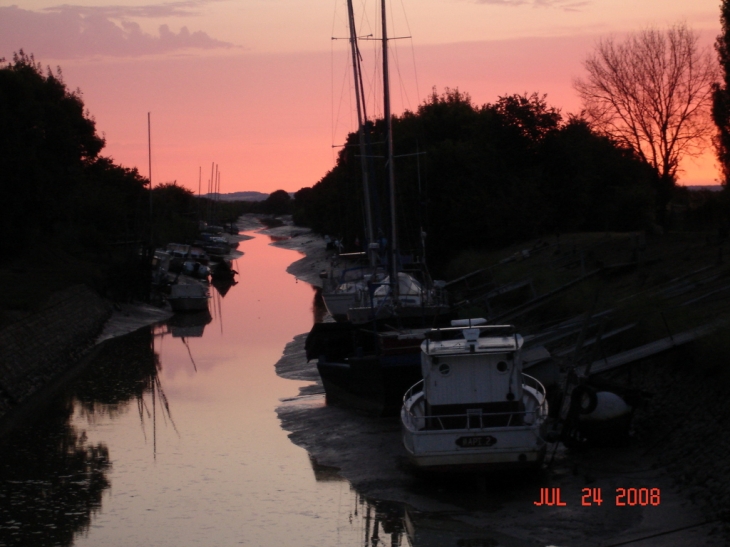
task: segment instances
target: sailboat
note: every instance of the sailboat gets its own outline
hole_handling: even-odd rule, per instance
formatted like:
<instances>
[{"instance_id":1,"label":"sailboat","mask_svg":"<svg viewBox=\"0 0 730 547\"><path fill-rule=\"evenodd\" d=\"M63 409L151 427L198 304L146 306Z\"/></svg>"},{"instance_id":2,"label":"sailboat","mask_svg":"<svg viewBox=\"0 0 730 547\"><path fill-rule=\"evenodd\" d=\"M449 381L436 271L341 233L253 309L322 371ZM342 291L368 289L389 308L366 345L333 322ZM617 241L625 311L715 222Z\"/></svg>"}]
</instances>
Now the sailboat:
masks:
<instances>
[{"instance_id":1,"label":"sailboat","mask_svg":"<svg viewBox=\"0 0 730 547\"><path fill-rule=\"evenodd\" d=\"M356 325L369 324L377 320L394 319L401 325L433 325L433 319L448 313L449 309L445 291L431 280L423 262L416 262L416 268L407 272L401 265L402 260L398 243L395 180L389 76L388 38L385 1L381 0L383 83L383 99L387 149L386 163L390 210L390 239L386 250L381 242L388 240L380 237L376 243L371 201L368 166L365 158L372 157L366 131L367 115L354 13L351 0L347 0L348 17L358 123L358 131L366 221L368 266L355 267L343 271L338 280L323 288L323 299L328 310L336 320L347 320ZM380 255L387 250L386 264L379 264ZM421 275L414 276L415 271Z\"/></svg>"},{"instance_id":2,"label":"sailboat","mask_svg":"<svg viewBox=\"0 0 730 547\"><path fill-rule=\"evenodd\" d=\"M369 284L383 282L387 275L382 268L378 268L377 246L375 242L370 190L370 178L367 157L371 156L366 131L367 114L361 66L361 58L355 24L354 12L351 0L347 0L350 49L351 53L358 125L358 137L361 160L361 172L365 213L365 227L368 245L366 253L368 262L367 266L357 266L343 270L337 278L324 285L322 295L326 308L335 320L346 321L349 308L363 304L363 296L367 293Z\"/></svg>"},{"instance_id":3,"label":"sailboat","mask_svg":"<svg viewBox=\"0 0 730 547\"><path fill-rule=\"evenodd\" d=\"M372 222L367 223L371 243L368 249L371 270L357 283L350 284L347 290L353 294L352 303L347 310L347 322L315 324L307 339L305 347L308 359L318 359L317 365L328 401L338 401L379 414L397 412L402 402L403 393L421 377L420 364L420 345L426 333L442 317L446 319L448 308L432 289L427 289L413 276L398 267L400 259L397 242L394 163L388 70L387 32L385 0L381 0L382 20L384 111L387 139L387 162L390 199L390 241L387 265L376 265L378 244L373 244ZM350 36L359 106L362 91L352 1L348 0L348 11L350 23ZM361 155L365 156L364 118L359 119ZM368 204L367 169L363 166L365 197ZM398 329L382 326L386 321L400 325Z\"/></svg>"}]
</instances>

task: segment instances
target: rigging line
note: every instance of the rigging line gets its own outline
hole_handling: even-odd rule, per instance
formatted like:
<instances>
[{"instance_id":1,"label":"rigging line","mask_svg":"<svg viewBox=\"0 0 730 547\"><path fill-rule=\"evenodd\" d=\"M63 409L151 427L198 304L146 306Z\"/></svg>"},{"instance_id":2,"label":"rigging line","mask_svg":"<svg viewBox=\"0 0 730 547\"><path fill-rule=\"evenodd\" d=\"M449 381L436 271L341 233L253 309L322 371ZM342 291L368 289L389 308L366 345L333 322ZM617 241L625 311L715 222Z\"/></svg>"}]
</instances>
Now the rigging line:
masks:
<instances>
[{"instance_id":1,"label":"rigging line","mask_svg":"<svg viewBox=\"0 0 730 547\"><path fill-rule=\"evenodd\" d=\"M410 43L411 43L412 60L416 87L417 99L415 100L420 101L421 96L420 91L417 71L417 67L415 57L415 50L413 40L411 37ZM412 37L413 35L411 31L409 22L406 10L404 4L403 0L401 0L401 5L403 12L405 22L408 32L408 36Z\"/></svg>"},{"instance_id":2,"label":"rigging line","mask_svg":"<svg viewBox=\"0 0 730 547\"><path fill-rule=\"evenodd\" d=\"M340 98L337 106L336 113L333 117L332 134L332 145L335 141L335 134L337 131L340 124L340 114L342 110L342 103L344 95L344 89L347 84L347 74L350 67L349 59L346 63L345 69L343 72L343 76L342 83L340 87ZM332 108L333 114L335 113L334 102L334 87L333 85L332 98ZM334 69L333 67L332 72L333 82L334 80Z\"/></svg>"},{"instance_id":3,"label":"rigging line","mask_svg":"<svg viewBox=\"0 0 730 547\"><path fill-rule=\"evenodd\" d=\"M343 72L343 77L340 94L340 98L337 111L337 115L333 125L332 141L334 149L334 134L339 126L340 120L340 115L342 108L342 104L345 93L344 91L345 87L350 85L348 75L351 65L348 57L345 64L345 69ZM350 119L350 123L347 132L350 133L349 129L352 125L352 114L351 93L348 93L348 98L350 106L348 110ZM331 101L334 107L334 95Z\"/></svg>"}]
</instances>

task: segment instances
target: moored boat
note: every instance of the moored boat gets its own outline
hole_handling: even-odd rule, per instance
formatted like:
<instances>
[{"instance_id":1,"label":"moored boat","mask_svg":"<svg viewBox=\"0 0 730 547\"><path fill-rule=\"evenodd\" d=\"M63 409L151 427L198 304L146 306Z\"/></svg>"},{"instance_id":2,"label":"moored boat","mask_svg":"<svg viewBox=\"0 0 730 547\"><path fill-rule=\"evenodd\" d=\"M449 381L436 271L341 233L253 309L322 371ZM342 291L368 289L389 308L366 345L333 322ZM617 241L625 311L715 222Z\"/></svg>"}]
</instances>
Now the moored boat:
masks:
<instances>
[{"instance_id":1,"label":"moored boat","mask_svg":"<svg viewBox=\"0 0 730 547\"><path fill-rule=\"evenodd\" d=\"M342 271L335 282L334 278L331 283L326 283L323 288L322 295L326 308L335 320L342 321L347 320L350 308L363 305L369 290L369 284L382 282L388 276L383 268L375 268L371 266L356 266Z\"/></svg>"},{"instance_id":2,"label":"moored boat","mask_svg":"<svg viewBox=\"0 0 730 547\"><path fill-rule=\"evenodd\" d=\"M167 299L174 312L197 311L208 310L209 291L202 285L198 283L179 284L175 284L170 287L170 294Z\"/></svg>"},{"instance_id":3,"label":"moored boat","mask_svg":"<svg viewBox=\"0 0 730 547\"><path fill-rule=\"evenodd\" d=\"M405 390L421 378L419 346L429 328L375 331L357 327L349 323L317 323L308 335L305 347L308 359L317 359L317 368L321 378L328 402L337 403L378 415L397 415Z\"/></svg>"},{"instance_id":4,"label":"moored boat","mask_svg":"<svg viewBox=\"0 0 730 547\"><path fill-rule=\"evenodd\" d=\"M423 379L406 392L401 412L401 422L403 442L410 460L416 467L431 470L455 470L467 468L536 467L540 465L546 450L548 407L545 390L540 382L522 372L522 338L510 325L488 326L483 319L452 321L452 327L430 330L421 346L421 364Z\"/></svg>"}]
</instances>

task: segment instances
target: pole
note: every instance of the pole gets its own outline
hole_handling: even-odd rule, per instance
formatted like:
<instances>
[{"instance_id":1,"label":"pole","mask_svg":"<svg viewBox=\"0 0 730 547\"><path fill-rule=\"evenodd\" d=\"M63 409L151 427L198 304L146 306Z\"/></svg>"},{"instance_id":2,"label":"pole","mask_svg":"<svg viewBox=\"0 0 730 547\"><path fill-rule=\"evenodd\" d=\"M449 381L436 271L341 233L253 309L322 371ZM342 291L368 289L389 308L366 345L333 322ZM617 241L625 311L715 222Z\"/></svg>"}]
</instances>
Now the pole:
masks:
<instances>
[{"instance_id":1,"label":"pole","mask_svg":"<svg viewBox=\"0 0 730 547\"><path fill-rule=\"evenodd\" d=\"M207 221L211 223L212 203L212 191L215 162L212 162L211 169L211 175L209 187L208 204L208 215Z\"/></svg>"},{"instance_id":2,"label":"pole","mask_svg":"<svg viewBox=\"0 0 730 547\"><path fill-rule=\"evenodd\" d=\"M150 189L149 203L150 231L150 247L153 243L153 238L152 221L153 217L152 212L152 191L153 185L152 181L151 158L151 114L152 113L148 112L148 174Z\"/></svg>"},{"instance_id":3,"label":"pole","mask_svg":"<svg viewBox=\"0 0 730 547\"><path fill-rule=\"evenodd\" d=\"M350 32L350 40L356 96L356 101L358 120L359 146L360 150L363 187L364 196L368 249L367 253L371 267L376 266L376 250L369 247L375 240L372 220L371 201L370 197L367 159L367 152L365 144L365 130L364 126L367 119L360 65L360 56L357 44L357 38L352 0L347 1Z\"/></svg>"},{"instance_id":4,"label":"pole","mask_svg":"<svg viewBox=\"0 0 730 547\"><path fill-rule=\"evenodd\" d=\"M386 12L385 0L381 0L383 64L384 110L384 114L386 126L387 154L388 177L390 194L391 237L390 248L390 273L391 291L394 305L398 297L399 284L397 277L396 259L398 254L397 244L395 189L391 111L390 106L389 77L388 62Z\"/></svg>"}]
</instances>

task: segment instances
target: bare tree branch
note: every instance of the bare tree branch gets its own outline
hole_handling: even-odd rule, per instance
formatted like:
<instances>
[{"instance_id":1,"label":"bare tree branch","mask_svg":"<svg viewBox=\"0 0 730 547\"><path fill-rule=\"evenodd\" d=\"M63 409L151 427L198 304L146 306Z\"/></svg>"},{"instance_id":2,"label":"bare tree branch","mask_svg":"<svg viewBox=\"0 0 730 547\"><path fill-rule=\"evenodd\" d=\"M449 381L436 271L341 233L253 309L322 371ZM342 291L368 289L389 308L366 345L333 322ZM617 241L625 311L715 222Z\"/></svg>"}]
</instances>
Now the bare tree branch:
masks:
<instances>
[{"instance_id":1,"label":"bare tree branch","mask_svg":"<svg viewBox=\"0 0 730 547\"><path fill-rule=\"evenodd\" d=\"M585 116L593 127L635 151L637 155L655 167L661 178L675 181L681 157L699 155L713 134L710 112L712 101L712 86L718 75L717 66L709 50L698 48L698 36L683 23L664 30L650 29L631 35L623 42L616 42L614 38L601 40L594 51L584 62L588 77L574 81L574 87L583 101Z\"/></svg>"}]
</instances>

